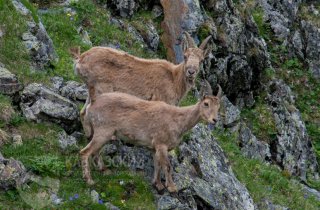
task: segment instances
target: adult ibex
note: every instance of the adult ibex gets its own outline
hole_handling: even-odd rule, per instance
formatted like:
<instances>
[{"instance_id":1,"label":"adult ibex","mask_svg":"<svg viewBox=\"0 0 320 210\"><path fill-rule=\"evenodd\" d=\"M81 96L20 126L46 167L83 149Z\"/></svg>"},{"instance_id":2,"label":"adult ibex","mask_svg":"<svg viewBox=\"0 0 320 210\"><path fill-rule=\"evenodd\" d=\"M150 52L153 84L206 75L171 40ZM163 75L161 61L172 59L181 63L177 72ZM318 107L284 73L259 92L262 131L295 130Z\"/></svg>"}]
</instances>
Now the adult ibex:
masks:
<instances>
[{"instance_id":1,"label":"adult ibex","mask_svg":"<svg viewBox=\"0 0 320 210\"><path fill-rule=\"evenodd\" d=\"M112 139L114 135L120 137L125 137L126 141L133 144L144 146L154 151L154 176L153 183L159 191L164 188L160 180L160 170L163 169L166 179L166 186L169 192L173 192L177 190L172 178L172 168L168 156L168 152L180 144L182 135L202 119L210 123L215 124L218 117L218 112L220 105L221 89L219 85L219 91L217 96L212 96L211 87L208 91L210 95L205 95L196 105L185 107L178 107L167 104L161 101L147 101L128 94L116 92L110 93L105 93L96 97L95 102L88 105L86 109L86 114L84 117L83 126L87 137L91 139L90 143L80 152L83 170L83 175L89 185L94 183L90 174L90 169L88 159L93 154L94 160L101 171L106 170L99 152L103 145Z\"/></svg>"},{"instance_id":2,"label":"adult ibex","mask_svg":"<svg viewBox=\"0 0 320 210\"><path fill-rule=\"evenodd\" d=\"M172 105L177 105L184 96L190 89L194 85L196 76L199 71L199 67L200 63L211 50L204 50L211 36L207 37L201 44L199 48L195 45L194 41L190 35L186 32L186 41L183 41L184 57L184 62L178 65L176 65L165 60L155 59L144 59L136 57L122 51L106 47L94 47L80 55L80 50L72 52L76 59L75 70L87 85L89 90L89 95L85 105L80 114L82 120L85 113L85 109L90 101L94 101L97 96L106 92L121 92L133 95L146 100L163 101Z\"/></svg>"}]
</instances>

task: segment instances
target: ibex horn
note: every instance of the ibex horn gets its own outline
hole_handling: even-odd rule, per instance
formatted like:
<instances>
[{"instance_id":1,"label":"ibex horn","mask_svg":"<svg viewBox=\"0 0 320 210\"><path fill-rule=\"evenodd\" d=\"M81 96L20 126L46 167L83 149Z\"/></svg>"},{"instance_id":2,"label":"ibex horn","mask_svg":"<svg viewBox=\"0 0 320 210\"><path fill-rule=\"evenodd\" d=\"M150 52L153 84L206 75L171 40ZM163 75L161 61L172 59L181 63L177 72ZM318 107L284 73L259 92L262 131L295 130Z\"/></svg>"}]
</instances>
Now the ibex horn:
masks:
<instances>
[{"instance_id":1,"label":"ibex horn","mask_svg":"<svg viewBox=\"0 0 320 210\"><path fill-rule=\"evenodd\" d=\"M184 32L184 35L185 33L187 40L189 49L190 48L195 48L196 46L196 45L193 39L188 32Z\"/></svg>"},{"instance_id":2,"label":"ibex horn","mask_svg":"<svg viewBox=\"0 0 320 210\"><path fill-rule=\"evenodd\" d=\"M204 50L204 49L211 38L213 36L209 35L201 44L199 47L199 49Z\"/></svg>"},{"instance_id":3,"label":"ibex horn","mask_svg":"<svg viewBox=\"0 0 320 210\"><path fill-rule=\"evenodd\" d=\"M213 93L210 83L205 79L204 80L206 88L206 91L205 91L207 95L212 95Z\"/></svg>"},{"instance_id":4,"label":"ibex horn","mask_svg":"<svg viewBox=\"0 0 320 210\"><path fill-rule=\"evenodd\" d=\"M215 95L219 98L223 97L222 96L222 89L220 85L218 83L217 85L219 90L218 91L217 95Z\"/></svg>"}]
</instances>

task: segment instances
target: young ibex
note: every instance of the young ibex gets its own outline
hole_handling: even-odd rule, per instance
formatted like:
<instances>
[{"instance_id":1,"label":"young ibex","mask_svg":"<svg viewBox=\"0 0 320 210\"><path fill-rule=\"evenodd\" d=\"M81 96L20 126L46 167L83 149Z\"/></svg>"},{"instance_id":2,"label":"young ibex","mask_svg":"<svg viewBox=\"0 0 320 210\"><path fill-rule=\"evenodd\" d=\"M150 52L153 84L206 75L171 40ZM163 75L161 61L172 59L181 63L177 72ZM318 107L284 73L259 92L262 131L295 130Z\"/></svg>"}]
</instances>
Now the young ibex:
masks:
<instances>
[{"instance_id":1,"label":"young ibex","mask_svg":"<svg viewBox=\"0 0 320 210\"><path fill-rule=\"evenodd\" d=\"M144 59L133 56L118 50L106 47L94 47L80 55L79 49L71 52L76 59L75 70L87 85L89 90L89 95L85 105L80 114L81 119L83 119L86 107L91 101L94 101L96 96L106 92L121 92L133 95L146 100L163 101L172 105L177 105L184 96L194 85L195 79L199 70L200 62L206 57L210 50L205 48L211 36L207 37L201 44L198 49L191 36L186 32L186 41L183 42L184 54L184 62L178 65L175 65L165 60L155 59Z\"/></svg>"},{"instance_id":2,"label":"young ibex","mask_svg":"<svg viewBox=\"0 0 320 210\"><path fill-rule=\"evenodd\" d=\"M158 190L165 189L160 180L160 169L164 171L166 182L165 184L169 192L175 192L176 188L172 178L172 168L168 156L168 152L180 144L182 135L202 119L210 123L215 124L218 119L218 111L220 106L221 88L219 85L219 91L216 97L212 95L211 86L208 92L211 94L203 96L202 100L195 105L186 107L178 107L170 105L160 101L147 101L128 94L116 92L110 93L105 93L97 97L95 102L88 105L84 119L83 126L87 137L91 138L91 142L83 149L80 152L83 170L83 175L88 184L94 183L90 174L90 169L88 159L92 154L100 171L106 170L99 152L103 145L112 139L114 135L120 137L124 138L126 142L138 145L144 146L154 151L154 176L153 183Z\"/></svg>"}]
</instances>

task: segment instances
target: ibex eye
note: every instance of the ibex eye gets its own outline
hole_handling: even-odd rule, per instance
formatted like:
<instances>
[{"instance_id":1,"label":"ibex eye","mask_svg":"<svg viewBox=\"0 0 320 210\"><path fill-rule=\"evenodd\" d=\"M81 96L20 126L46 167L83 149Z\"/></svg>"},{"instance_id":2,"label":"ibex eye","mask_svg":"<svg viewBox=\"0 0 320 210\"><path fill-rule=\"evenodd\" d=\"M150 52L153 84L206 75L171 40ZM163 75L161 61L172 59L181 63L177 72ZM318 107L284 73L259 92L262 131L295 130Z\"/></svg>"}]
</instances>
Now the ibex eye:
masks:
<instances>
[{"instance_id":1,"label":"ibex eye","mask_svg":"<svg viewBox=\"0 0 320 210\"><path fill-rule=\"evenodd\" d=\"M205 107L208 107L209 105L206 101L204 104Z\"/></svg>"}]
</instances>

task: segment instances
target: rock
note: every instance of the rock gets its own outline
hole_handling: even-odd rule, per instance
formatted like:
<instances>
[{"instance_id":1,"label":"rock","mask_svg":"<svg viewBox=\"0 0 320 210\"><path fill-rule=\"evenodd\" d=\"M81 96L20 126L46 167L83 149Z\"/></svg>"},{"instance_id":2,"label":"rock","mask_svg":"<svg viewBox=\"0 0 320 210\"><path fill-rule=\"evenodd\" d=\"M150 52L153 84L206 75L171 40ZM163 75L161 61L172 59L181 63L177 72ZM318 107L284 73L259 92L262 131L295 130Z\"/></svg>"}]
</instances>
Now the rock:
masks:
<instances>
[{"instance_id":1,"label":"rock","mask_svg":"<svg viewBox=\"0 0 320 210\"><path fill-rule=\"evenodd\" d=\"M31 13L20 1L16 0L12 0L12 3L18 12L21 13L21 14L26 16L31 14Z\"/></svg>"},{"instance_id":2,"label":"rock","mask_svg":"<svg viewBox=\"0 0 320 210\"><path fill-rule=\"evenodd\" d=\"M320 79L320 59L319 61L320 55L320 29L318 28L314 25L309 22L305 21L301 21L301 28L305 38L304 43L305 41L305 57L307 58L307 62L312 73L315 78Z\"/></svg>"},{"instance_id":3,"label":"rock","mask_svg":"<svg viewBox=\"0 0 320 210\"><path fill-rule=\"evenodd\" d=\"M270 162L271 160L271 155L269 146L266 142L260 141L253 135L251 131L246 125L242 123L240 127L239 136L239 145L243 154L247 157L250 158L261 159L259 160Z\"/></svg>"},{"instance_id":4,"label":"rock","mask_svg":"<svg viewBox=\"0 0 320 210\"><path fill-rule=\"evenodd\" d=\"M23 85L19 82L16 76L17 75L12 74L10 71L3 67L0 67L0 93L3 94L9 95L13 95L17 93L21 90L23 89Z\"/></svg>"},{"instance_id":5,"label":"rock","mask_svg":"<svg viewBox=\"0 0 320 210\"><path fill-rule=\"evenodd\" d=\"M160 0L161 4L163 8L164 14L164 20L161 25L164 32L161 38L164 45L167 50L167 59L177 64L180 63L184 60L183 55L181 43L182 39L182 32L186 31L192 34L198 30L199 26L203 23L204 19L201 12L200 6L198 0L179 0L175 1L165 0Z\"/></svg>"},{"instance_id":6,"label":"rock","mask_svg":"<svg viewBox=\"0 0 320 210\"><path fill-rule=\"evenodd\" d=\"M90 192L92 202L97 203L99 202L99 193L97 191L93 190L91 190L91 194Z\"/></svg>"},{"instance_id":7,"label":"rock","mask_svg":"<svg viewBox=\"0 0 320 210\"><path fill-rule=\"evenodd\" d=\"M254 209L253 202L247 190L235 177L222 150L217 143L211 136L211 131L205 125L199 124L192 130L191 138L187 142L183 142L177 149L178 152L171 152L170 158L173 169L173 178L177 186L178 193L174 195L167 194L160 196L157 203L159 209L250 209ZM108 156L115 164L115 159L121 160L119 162L127 166L132 170L140 171L143 170L147 179L151 181L153 177L153 160L151 151L144 148L133 146L123 145L118 141L113 142L117 148L117 152Z\"/></svg>"},{"instance_id":8,"label":"rock","mask_svg":"<svg viewBox=\"0 0 320 210\"><path fill-rule=\"evenodd\" d=\"M88 32L85 30L84 29L81 25L77 30L77 31L81 38L83 43L87 45L92 46L92 43L89 36Z\"/></svg>"},{"instance_id":9,"label":"rock","mask_svg":"<svg viewBox=\"0 0 320 210\"><path fill-rule=\"evenodd\" d=\"M58 57L54 49L53 43L45 29L41 21L37 22L33 18L30 11L19 1L13 0L13 3L17 11L23 15L28 17L31 21L27 22L28 27L28 31L23 34L22 38L27 49L31 57L31 62L33 67L37 70L45 70L45 68L50 66L52 62L57 61Z\"/></svg>"},{"instance_id":10,"label":"rock","mask_svg":"<svg viewBox=\"0 0 320 210\"><path fill-rule=\"evenodd\" d=\"M294 97L290 88L282 80L273 80L268 84L269 90L268 100L272 109L277 131L277 136L276 140L272 142L271 148L272 148L273 159L287 172L292 175L297 176L302 180L305 181L307 172L316 179L319 177L318 172L318 165L315 154L313 150L311 141L308 136L305 124L298 109L294 105Z\"/></svg>"},{"instance_id":11,"label":"rock","mask_svg":"<svg viewBox=\"0 0 320 210\"><path fill-rule=\"evenodd\" d=\"M115 206L111 203L110 202L106 202L105 205L107 208L107 209L112 210L121 210L119 208Z\"/></svg>"},{"instance_id":12,"label":"rock","mask_svg":"<svg viewBox=\"0 0 320 210\"><path fill-rule=\"evenodd\" d=\"M52 86L51 86L53 90L57 93L60 93L60 89L62 88L64 83L64 79L62 77L54 76L56 77L52 77L50 80L52 84Z\"/></svg>"},{"instance_id":13,"label":"rock","mask_svg":"<svg viewBox=\"0 0 320 210\"><path fill-rule=\"evenodd\" d=\"M12 158L8 159L2 158L0 158L0 188L6 190L13 188L15 188L27 182L30 178L30 177L25 168L23 164L19 161L15 160Z\"/></svg>"},{"instance_id":14,"label":"rock","mask_svg":"<svg viewBox=\"0 0 320 210\"><path fill-rule=\"evenodd\" d=\"M128 18L132 16L133 16L134 12L137 11L139 4L137 4L135 0L111 0L110 4L115 7L116 11L121 17Z\"/></svg>"},{"instance_id":15,"label":"rock","mask_svg":"<svg viewBox=\"0 0 320 210\"><path fill-rule=\"evenodd\" d=\"M315 189L309 187L303 184L301 184L303 190L305 194L305 197L309 197L313 196L316 200L320 201L320 192Z\"/></svg>"},{"instance_id":16,"label":"rock","mask_svg":"<svg viewBox=\"0 0 320 210\"><path fill-rule=\"evenodd\" d=\"M152 14L154 18L157 18L161 16L162 14L163 16L163 10L161 6L159 5L154 5L152 9Z\"/></svg>"},{"instance_id":17,"label":"rock","mask_svg":"<svg viewBox=\"0 0 320 210\"><path fill-rule=\"evenodd\" d=\"M48 121L60 124L67 132L72 131L79 126L79 121L78 117L79 115L78 107L72 102L70 100L59 95L43 85L42 84L32 83L27 86L22 93L20 106L22 110L24 115L28 120L32 120L38 122Z\"/></svg>"},{"instance_id":18,"label":"rock","mask_svg":"<svg viewBox=\"0 0 320 210\"><path fill-rule=\"evenodd\" d=\"M273 204L272 202L266 199L263 199L260 203L259 201L258 207L259 209L270 210L290 210L289 208L278 205Z\"/></svg>"},{"instance_id":19,"label":"rock","mask_svg":"<svg viewBox=\"0 0 320 210\"><path fill-rule=\"evenodd\" d=\"M149 22L144 25L145 29L146 29L144 33L142 33L142 36L145 42L149 47L151 49L155 51L158 49L159 41L160 39L157 31L155 27L152 23L153 22Z\"/></svg>"},{"instance_id":20,"label":"rock","mask_svg":"<svg viewBox=\"0 0 320 210\"><path fill-rule=\"evenodd\" d=\"M57 194L53 193L52 195L51 193L50 199L51 197L51 202L55 205L60 205L62 203L62 199L57 196Z\"/></svg>"},{"instance_id":21,"label":"rock","mask_svg":"<svg viewBox=\"0 0 320 210\"><path fill-rule=\"evenodd\" d=\"M21 146L23 144L21 135L15 134L13 135L12 136L12 143L14 147Z\"/></svg>"},{"instance_id":22,"label":"rock","mask_svg":"<svg viewBox=\"0 0 320 210\"><path fill-rule=\"evenodd\" d=\"M76 101L76 100L85 102L88 96L88 89L87 89L85 84L81 84L75 81L67 81L64 85L60 90L61 91L61 95L71 100Z\"/></svg>"},{"instance_id":23,"label":"rock","mask_svg":"<svg viewBox=\"0 0 320 210\"><path fill-rule=\"evenodd\" d=\"M182 204L180 202L178 199L170 196L165 195L160 197L157 204L158 210L162 210L177 209L190 209L189 207Z\"/></svg>"},{"instance_id":24,"label":"rock","mask_svg":"<svg viewBox=\"0 0 320 210\"><path fill-rule=\"evenodd\" d=\"M71 147L77 147L77 140L74 136L68 135L67 134L65 131L61 131L58 135L58 139L60 148L64 150Z\"/></svg>"},{"instance_id":25,"label":"rock","mask_svg":"<svg viewBox=\"0 0 320 210\"><path fill-rule=\"evenodd\" d=\"M221 99L220 106L220 110L219 110L221 117L222 122L225 127L229 127L234 125L235 123L239 121L240 117L240 110L230 102L226 96L223 96Z\"/></svg>"},{"instance_id":26,"label":"rock","mask_svg":"<svg viewBox=\"0 0 320 210\"><path fill-rule=\"evenodd\" d=\"M1 39L4 35L5 34L3 30L0 28L0 37Z\"/></svg>"},{"instance_id":27,"label":"rock","mask_svg":"<svg viewBox=\"0 0 320 210\"><path fill-rule=\"evenodd\" d=\"M303 58L305 57L303 52L304 50L304 46L302 40L301 34L298 30L296 31L295 31L293 36L292 39L292 46L296 55L301 59L305 59Z\"/></svg>"}]
</instances>

